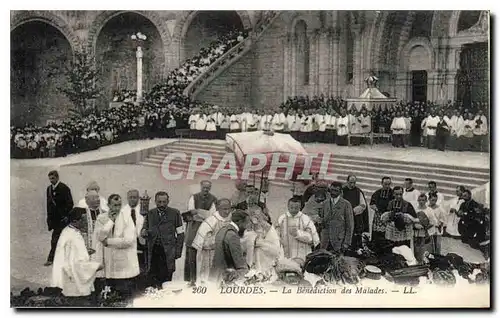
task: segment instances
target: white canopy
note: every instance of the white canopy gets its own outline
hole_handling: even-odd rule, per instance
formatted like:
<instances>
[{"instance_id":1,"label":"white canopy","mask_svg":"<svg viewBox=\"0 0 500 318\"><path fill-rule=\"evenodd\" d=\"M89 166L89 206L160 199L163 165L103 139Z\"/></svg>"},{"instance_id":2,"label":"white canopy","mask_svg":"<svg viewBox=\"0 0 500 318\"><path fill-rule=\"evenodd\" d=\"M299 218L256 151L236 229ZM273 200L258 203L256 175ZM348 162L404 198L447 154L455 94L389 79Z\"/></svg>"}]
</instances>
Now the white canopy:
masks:
<instances>
[{"instance_id":1,"label":"white canopy","mask_svg":"<svg viewBox=\"0 0 500 318\"><path fill-rule=\"evenodd\" d=\"M239 163L244 164L247 155L258 154L265 154L268 159L267 163L270 164L273 154L280 154L280 160L286 160L290 154L298 155L296 165L303 165L304 159L308 154L301 144L288 134L263 132L264 131L257 131L253 132L247 132L227 134L226 137L226 143L228 148L234 152Z\"/></svg>"}]
</instances>

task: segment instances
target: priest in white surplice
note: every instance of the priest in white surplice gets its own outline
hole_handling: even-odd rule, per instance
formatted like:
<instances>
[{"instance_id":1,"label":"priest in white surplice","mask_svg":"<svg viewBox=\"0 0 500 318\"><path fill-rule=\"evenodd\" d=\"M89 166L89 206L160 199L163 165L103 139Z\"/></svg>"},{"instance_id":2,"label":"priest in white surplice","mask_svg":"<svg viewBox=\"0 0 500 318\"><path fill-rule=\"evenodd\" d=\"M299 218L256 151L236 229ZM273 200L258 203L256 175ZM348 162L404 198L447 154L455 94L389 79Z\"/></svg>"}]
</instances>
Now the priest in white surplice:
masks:
<instances>
[{"instance_id":1,"label":"priest in white surplice","mask_svg":"<svg viewBox=\"0 0 500 318\"><path fill-rule=\"evenodd\" d=\"M299 263L304 264L306 256L320 243L319 236L312 220L306 215L301 212L301 201L300 197L293 197L288 202L288 211L279 217L277 222L276 229L280 237L281 244L284 252L284 257L291 259L297 260Z\"/></svg>"},{"instance_id":2,"label":"priest in white surplice","mask_svg":"<svg viewBox=\"0 0 500 318\"><path fill-rule=\"evenodd\" d=\"M85 297L91 295L93 288L96 272L102 268L100 262L91 261L86 244L80 230L84 225L83 215L86 211L82 208L73 208L69 214L69 225L64 228L58 241L52 269L52 279L51 286L61 288L64 296L71 297Z\"/></svg>"},{"instance_id":3,"label":"priest in white surplice","mask_svg":"<svg viewBox=\"0 0 500 318\"><path fill-rule=\"evenodd\" d=\"M97 219L94 231L94 235L96 243L96 255L103 256L104 272L107 284L111 286L125 297L131 296L134 291L134 279L139 275L140 271L137 253L137 238L136 229L130 214L123 213L121 197L116 194L112 194L107 201L111 211L99 215ZM102 255L99 250L102 250Z\"/></svg>"},{"instance_id":4,"label":"priest in white surplice","mask_svg":"<svg viewBox=\"0 0 500 318\"><path fill-rule=\"evenodd\" d=\"M300 129L301 123L299 115L293 110L289 110L289 112L287 116L287 130L290 131L290 135L295 139L298 140L298 136Z\"/></svg>"},{"instance_id":5,"label":"priest in white surplice","mask_svg":"<svg viewBox=\"0 0 500 318\"><path fill-rule=\"evenodd\" d=\"M278 109L277 109L275 113L271 122L271 128L272 130L277 132L281 132L284 130L286 121L286 117L282 110Z\"/></svg>"},{"instance_id":6,"label":"priest in white surplice","mask_svg":"<svg viewBox=\"0 0 500 318\"><path fill-rule=\"evenodd\" d=\"M475 150L482 151L487 151L489 142L488 137L488 126L487 119L482 110L479 110L477 115L474 117L475 124L473 129Z\"/></svg>"},{"instance_id":7,"label":"priest in white surplice","mask_svg":"<svg viewBox=\"0 0 500 318\"><path fill-rule=\"evenodd\" d=\"M100 209L103 211L108 211L108 208L106 200L99 192L100 192L100 188L97 182L96 181L92 181L87 185L86 190L86 192L93 191L97 192L99 195L100 205ZM78 202L77 207L86 208L84 209L88 208L87 202L85 197Z\"/></svg>"},{"instance_id":8,"label":"priest in white surplice","mask_svg":"<svg viewBox=\"0 0 500 318\"><path fill-rule=\"evenodd\" d=\"M348 145L349 123L349 117L346 111L343 107L341 110L341 115L337 119L336 125L337 133L336 141L337 145L344 146Z\"/></svg>"},{"instance_id":9,"label":"priest in white surplice","mask_svg":"<svg viewBox=\"0 0 500 318\"><path fill-rule=\"evenodd\" d=\"M200 226L194 239L191 246L197 250L197 262L196 260L197 268L197 285L205 283L208 281L209 273L212 266L215 250L215 237L217 233L223 226L228 225L231 221L231 201L228 199L219 199L216 204L217 210L214 214L205 219Z\"/></svg>"}]
</instances>

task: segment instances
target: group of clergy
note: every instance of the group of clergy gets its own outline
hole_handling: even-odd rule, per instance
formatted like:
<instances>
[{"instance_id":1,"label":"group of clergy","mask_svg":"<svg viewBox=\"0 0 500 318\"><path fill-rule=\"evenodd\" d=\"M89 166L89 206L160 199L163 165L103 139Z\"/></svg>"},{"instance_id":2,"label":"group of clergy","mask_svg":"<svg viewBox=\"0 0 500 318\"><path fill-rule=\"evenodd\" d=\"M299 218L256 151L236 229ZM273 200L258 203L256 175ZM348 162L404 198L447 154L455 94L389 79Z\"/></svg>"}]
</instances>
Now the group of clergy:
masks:
<instances>
[{"instance_id":1,"label":"group of clergy","mask_svg":"<svg viewBox=\"0 0 500 318\"><path fill-rule=\"evenodd\" d=\"M482 110L478 110L476 114L470 112L462 113L458 110L446 112L442 110L438 111L432 109L429 113L427 117L422 118L420 122L418 116L413 117L406 116L401 112L396 112L390 127L392 134L392 143L394 147L419 146L423 146L430 149L462 151L488 151L489 142L488 125L488 121Z\"/></svg>"},{"instance_id":2,"label":"group of clergy","mask_svg":"<svg viewBox=\"0 0 500 318\"><path fill-rule=\"evenodd\" d=\"M180 258L185 247L184 280L191 286L221 281L228 274L242 275L252 269L262 273L270 273L281 258L288 258L303 266L306 256L318 247L336 253L344 253L361 248L366 237L377 242L390 241L396 245L405 246L412 251L419 262L423 260L426 250L440 254L440 238L444 235L477 246L484 238L484 230L477 218L480 212L479 204L472 199L470 191L461 186L457 188L457 199L446 203L435 182L428 182L429 192L420 192L414 188L412 179L406 178L404 186L393 186L390 177L382 177L382 187L373 194L369 202L361 189L357 187L355 175L348 176L345 184L336 181L330 183L315 175L312 183L300 194L293 194L287 203L286 209L273 221L264 197L256 187L243 181L236 182L236 190L231 198L216 198L211 192L212 182L205 180L200 183L200 191L190 196L185 213L170 207L168 193L161 191L155 194L155 208L142 211L138 190L127 191L126 205L118 194L112 194L106 199L101 195L99 186L95 181L88 184L86 196L74 206L70 188L60 181L57 171L50 171L49 176L50 184L47 189L47 222L49 231L53 231L52 246L46 265L53 265L52 286L62 288L65 297L85 298L108 285L126 297L132 296L134 292L148 286L163 287L171 281L176 268L176 260ZM138 286L140 279L145 279L145 285ZM369 217L369 210L373 210L373 219Z\"/></svg>"}]
</instances>

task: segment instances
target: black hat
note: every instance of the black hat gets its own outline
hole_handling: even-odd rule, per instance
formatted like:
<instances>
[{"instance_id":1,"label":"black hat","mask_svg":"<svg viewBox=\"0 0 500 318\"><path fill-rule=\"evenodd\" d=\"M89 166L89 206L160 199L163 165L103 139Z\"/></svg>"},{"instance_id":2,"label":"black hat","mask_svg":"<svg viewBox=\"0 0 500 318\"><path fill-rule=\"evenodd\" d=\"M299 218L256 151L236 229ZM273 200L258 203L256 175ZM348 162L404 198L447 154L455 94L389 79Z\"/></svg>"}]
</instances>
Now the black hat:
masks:
<instances>
[{"instance_id":1,"label":"black hat","mask_svg":"<svg viewBox=\"0 0 500 318\"><path fill-rule=\"evenodd\" d=\"M86 209L85 208L75 207L69 212L68 221L71 222L81 219L83 214L86 213Z\"/></svg>"}]
</instances>

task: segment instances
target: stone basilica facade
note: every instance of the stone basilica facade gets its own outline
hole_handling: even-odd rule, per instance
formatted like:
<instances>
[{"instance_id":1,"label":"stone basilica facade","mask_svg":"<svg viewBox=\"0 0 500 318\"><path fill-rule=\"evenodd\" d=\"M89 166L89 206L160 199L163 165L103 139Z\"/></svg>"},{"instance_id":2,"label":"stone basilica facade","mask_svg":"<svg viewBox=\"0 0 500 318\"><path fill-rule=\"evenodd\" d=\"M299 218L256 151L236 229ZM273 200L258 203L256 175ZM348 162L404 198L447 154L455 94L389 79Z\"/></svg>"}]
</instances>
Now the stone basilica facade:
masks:
<instances>
[{"instance_id":1,"label":"stone basilica facade","mask_svg":"<svg viewBox=\"0 0 500 318\"><path fill-rule=\"evenodd\" d=\"M445 101L450 100L489 101L489 13L485 11L280 11L272 23L252 44L251 49L235 62L225 66L223 71L197 94L196 99L222 105L233 105L259 108L277 106L290 96L301 95L331 95L346 98L359 96L365 87L364 79L372 73L379 78L379 89L392 97L406 101L418 100ZM85 50L95 55L104 95L97 101L98 107L106 107L115 91L136 89L136 69L134 48L130 42L130 35L139 31L149 36L144 45L144 88L146 92L187 59L195 55L217 37L232 29L253 29L261 17L263 11L11 11L11 119L24 118L40 123L66 116L69 102L57 89L65 80L65 69L74 52Z\"/></svg>"}]
</instances>

